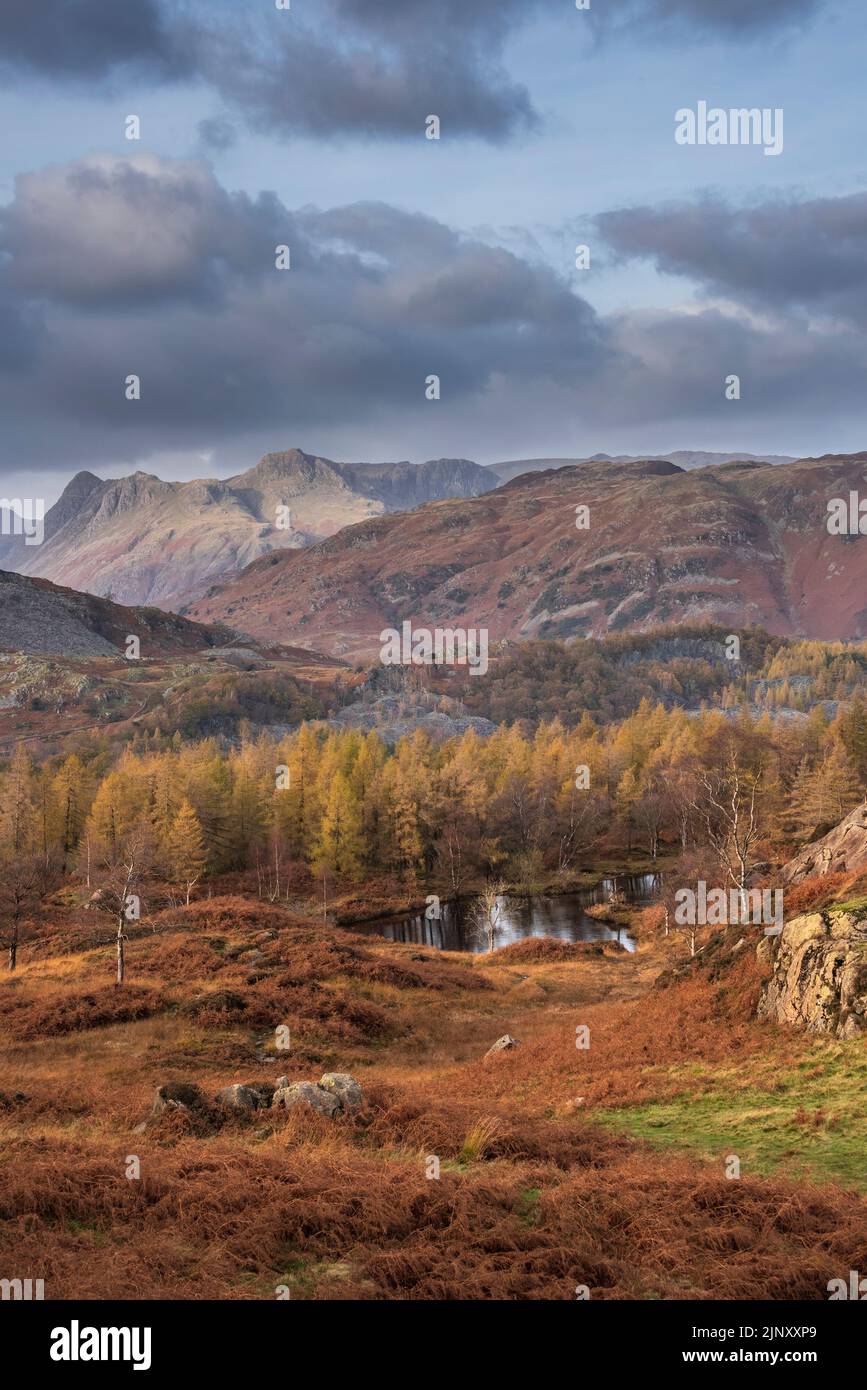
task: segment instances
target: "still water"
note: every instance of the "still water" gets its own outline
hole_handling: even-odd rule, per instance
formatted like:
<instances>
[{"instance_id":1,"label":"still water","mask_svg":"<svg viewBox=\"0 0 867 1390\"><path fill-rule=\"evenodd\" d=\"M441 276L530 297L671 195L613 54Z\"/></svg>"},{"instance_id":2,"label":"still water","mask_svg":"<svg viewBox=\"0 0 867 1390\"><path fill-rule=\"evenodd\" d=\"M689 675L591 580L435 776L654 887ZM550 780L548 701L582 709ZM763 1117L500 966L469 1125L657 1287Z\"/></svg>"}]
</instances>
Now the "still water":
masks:
<instances>
[{"instance_id":1,"label":"still water","mask_svg":"<svg viewBox=\"0 0 867 1390\"><path fill-rule=\"evenodd\" d=\"M547 936L571 942L617 940L629 951L635 950L635 941L626 930L608 926L587 915L585 908L610 900L616 891L619 901L640 906L652 901L659 887L659 875L653 873L604 879L594 887L571 893L553 896L524 897L507 895L498 899L500 910L495 946L500 947L528 937ZM475 898L467 898L456 902L443 902L441 920L428 920L423 913L400 918L389 918L352 925L352 932L381 936L387 939L437 949L483 952L487 950L487 940L474 926Z\"/></svg>"}]
</instances>

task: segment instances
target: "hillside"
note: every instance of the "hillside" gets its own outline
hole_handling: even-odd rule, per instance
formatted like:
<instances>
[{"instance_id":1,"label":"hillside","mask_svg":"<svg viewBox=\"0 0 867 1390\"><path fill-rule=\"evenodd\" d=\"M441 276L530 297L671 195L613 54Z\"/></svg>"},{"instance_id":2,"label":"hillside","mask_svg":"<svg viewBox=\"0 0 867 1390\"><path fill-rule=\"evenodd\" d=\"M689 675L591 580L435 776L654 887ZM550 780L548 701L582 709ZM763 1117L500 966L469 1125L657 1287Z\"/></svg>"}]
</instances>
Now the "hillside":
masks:
<instances>
[{"instance_id":1,"label":"hillside","mask_svg":"<svg viewBox=\"0 0 867 1390\"><path fill-rule=\"evenodd\" d=\"M278 548L301 548L352 523L445 496L471 496L497 486L497 478L469 460L436 460L423 464L342 464L294 450L266 455L254 468L226 480L204 479L179 484L140 471L126 478L102 481L87 471L76 475L46 515L44 544L28 547L15 537L0 538L0 562L4 567L131 604L150 604L173 610L219 578ZM290 509L285 519L277 515L280 506Z\"/></svg>"},{"instance_id":2,"label":"hillside","mask_svg":"<svg viewBox=\"0 0 867 1390\"><path fill-rule=\"evenodd\" d=\"M31 654L54 654L67 657L123 656L128 635L139 636L142 655L161 657L185 654L217 646L224 637L193 621L155 609L127 607L45 581L0 570L0 650Z\"/></svg>"},{"instance_id":3,"label":"hillside","mask_svg":"<svg viewBox=\"0 0 867 1390\"><path fill-rule=\"evenodd\" d=\"M0 1211L0 1244L46 1280L46 1298L272 1299L284 1287L292 1300L547 1299L574 1302L579 1285L595 1300L826 1299L830 1279L859 1266L865 1239L863 1121L855 1100L866 1076L859 1044L796 1035L750 1017L754 953L744 953L723 989L696 977L653 991L650 980L673 953L667 942L631 954L536 940L474 958L360 937L254 897L219 897L157 913L129 931L129 983L113 987L109 922L96 913L55 904L36 947L0 999L0 1045L15 1085L0 1095L7 1151ZM280 1077L289 1089L329 1073L349 1074L361 1089L356 1107L332 1115L273 1103ZM578 1017L592 1030L593 1047L577 1052L569 1037ZM292 1049L276 1050L274 1018L288 1022ZM520 1045L486 1057L491 1044L508 1030ZM734 1183L724 1167L733 1145L744 1170ZM123 1178L132 1153L141 1162L141 1182Z\"/></svg>"},{"instance_id":4,"label":"hillside","mask_svg":"<svg viewBox=\"0 0 867 1390\"><path fill-rule=\"evenodd\" d=\"M662 460L623 464L595 463L525 475L479 498L433 502L399 518L384 516L347 529L303 554L273 554L257 561L237 577L209 590L188 612L199 621L225 620L239 629L348 656L375 657L381 630L408 620L426 626L487 626L491 641L595 636L683 623L713 622L733 630L759 626L776 635L832 639L861 637L867 632L867 544L859 537L831 536L826 526L828 500L865 486L867 454L801 460L792 464L731 463L688 472ZM576 507L589 507L589 529L576 529Z\"/></svg>"}]
</instances>

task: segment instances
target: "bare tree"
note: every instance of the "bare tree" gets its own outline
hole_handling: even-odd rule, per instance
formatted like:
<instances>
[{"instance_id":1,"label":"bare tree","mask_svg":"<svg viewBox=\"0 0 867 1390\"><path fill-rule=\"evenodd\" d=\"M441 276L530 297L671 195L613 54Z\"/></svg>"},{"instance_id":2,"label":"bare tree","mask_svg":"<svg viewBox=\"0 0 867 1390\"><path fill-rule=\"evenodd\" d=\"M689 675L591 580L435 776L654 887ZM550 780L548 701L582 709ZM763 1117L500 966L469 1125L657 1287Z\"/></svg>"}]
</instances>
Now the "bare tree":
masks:
<instances>
[{"instance_id":1,"label":"bare tree","mask_svg":"<svg viewBox=\"0 0 867 1390\"><path fill-rule=\"evenodd\" d=\"M467 866L464 858L463 847L467 837L467 827L456 810L447 816L442 828L440 841L437 847L437 852L447 869L452 893L456 898L460 894L467 876Z\"/></svg>"},{"instance_id":2,"label":"bare tree","mask_svg":"<svg viewBox=\"0 0 867 1390\"><path fill-rule=\"evenodd\" d=\"M635 817L646 835L648 848L652 861L657 859L660 845L662 829L665 823L666 809L666 802L658 784L655 780L643 789L635 805Z\"/></svg>"},{"instance_id":3,"label":"bare tree","mask_svg":"<svg viewBox=\"0 0 867 1390\"><path fill-rule=\"evenodd\" d=\"M50 872L49 866L42 860L10 852L4 855L0 865L0 943L7 951L7 968L12 972L17 968L18 951L27 922L48 889Z\"/></svg>"},{"instance_id":4,"label":"bare tree","mask_svg":"<svg viewBox=\"0 0 867 1390\"><path fill-rule=\"evenodd\" d=\"M502 910L500 900L504 892L504 883L489 881L475 905L472 918L474 931L485 940L489 952L494 951L496 938L501 928Z\"/></svg>"},{"instance_id":5,"label":"bare tree","mask_svg":"<svg viewBox=\"0 0 867 1390\"><path fill-rule=\"evenodd\" d=\"M740 766L735 751L731 749L725 766L719 771L700 769L695 774L697 787L691 801L692 812L703 828L707 843L711 848L724 875L741 894L745 893L758 862L754 855L760 832L758 813L758 801L764 770L750 771Z\"/></svg>"},{"instance_id":6,"label":"bare tree","mask_svg":"<svg viewBox=\"0 0 867 1390\"><path fill-rule=\"evenodd\" d=\"M600 798L588 789L584 790L572 787L559 817L557 843L558 871L564 873L572 868L577 856L589 849L598 833L602 810Z\"/></svg>"},{"instance_id":7,"label":"bare tree","mask_svg":"<svg viewBox=\"0 0 867 1390\"><path fill-rule=\"evenodd\" d=\"M120 850L116 858L104 860L100 877L99 897L94 905L112 917L115 923L115 934L117 967L116 982L119 986L124 983L126 970L126 928L128 923L139 919L141 910L139 890L147 874L149 866L148 842L144 835L133 833Z\"/></svg>"}]
</instances>

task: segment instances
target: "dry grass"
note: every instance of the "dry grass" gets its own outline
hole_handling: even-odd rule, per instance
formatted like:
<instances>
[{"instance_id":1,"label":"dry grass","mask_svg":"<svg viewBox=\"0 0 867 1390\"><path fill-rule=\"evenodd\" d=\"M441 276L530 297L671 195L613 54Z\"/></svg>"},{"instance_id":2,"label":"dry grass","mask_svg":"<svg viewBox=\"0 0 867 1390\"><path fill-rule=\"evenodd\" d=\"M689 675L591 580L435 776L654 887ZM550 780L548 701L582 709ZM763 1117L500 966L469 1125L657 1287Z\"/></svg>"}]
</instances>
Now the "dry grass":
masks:
<instances>
[{"instance_id":1,"label":"dry grass","mask_svg":"<svg viewBox=\"0 0 867 1390\"><path fill-rule=\"evenodd\" d=\"M23 965L17 983L0 986L5 1103L0 1104L0 1263L45 1279L47 1296L86 1298L270 1298L285 1283L297 1299L569 1299L586 1283L593 1298L824 1298L828 1279L867 1264L867 1205L848 1185L794 1173L780 1155L772 1171L728 1182L714 1151L694 1150L684 1126L682 1151L630 1138L631 1114L716 1093L772 1096L783 1071L828 1067L855 1056L856 1043L817 1055L815 1040L755 1022L750 1008L760 977L746 953L718 979L696 974L662 991L647 988L676 946L643 946L635 956L533 940L472 960L354 936L248 900L218 899L166 914L129 945L130 985L114 991L108 950L69 948ZM316 1079L324 1069L352 1071L368 1099L360 1115L329 1122L310 1113L265 1111L233 1117L209 1105L199 1117L174 1113L136 1134L160 1082L194 1080L208 1097L232 1081ZM792 1144L814 1145L834 1130L792 1094ZM484 1059L491 1042L507 1030L522 1041L518 1048ZM291 1051L276 1050L274 1028L285 1022L291 1029ZM579 1023L590 1027L590 1049L574 1046ZM440 1158L439 1179L425 1176L430 1155ZM140 1161L140 1178L126 1176L132 1155Z\"/></svg>"}]
</instances>

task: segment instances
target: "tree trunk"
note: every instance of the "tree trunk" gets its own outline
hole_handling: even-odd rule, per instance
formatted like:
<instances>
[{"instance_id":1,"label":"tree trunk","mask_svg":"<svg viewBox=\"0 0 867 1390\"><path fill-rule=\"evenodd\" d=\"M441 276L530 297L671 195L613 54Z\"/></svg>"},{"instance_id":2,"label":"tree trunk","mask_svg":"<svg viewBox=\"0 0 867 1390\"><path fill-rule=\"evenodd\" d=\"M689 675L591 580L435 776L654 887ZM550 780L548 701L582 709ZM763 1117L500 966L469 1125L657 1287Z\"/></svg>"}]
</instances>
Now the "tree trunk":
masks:
<instances>
[{"instance_id":1,"label":"tree trunk","mask_svg":"<svg viewBox=\"0 0 867 1390\"><path fill-rule=\"evenodd\" d=\"M124 918L122 909L118 916L117 939L117 984L122 985L124 981L125 971L124 929Z\"/></svg>"}]
</instances>

